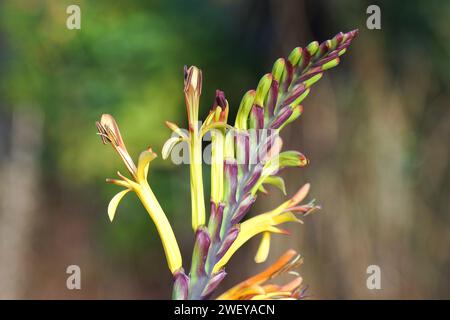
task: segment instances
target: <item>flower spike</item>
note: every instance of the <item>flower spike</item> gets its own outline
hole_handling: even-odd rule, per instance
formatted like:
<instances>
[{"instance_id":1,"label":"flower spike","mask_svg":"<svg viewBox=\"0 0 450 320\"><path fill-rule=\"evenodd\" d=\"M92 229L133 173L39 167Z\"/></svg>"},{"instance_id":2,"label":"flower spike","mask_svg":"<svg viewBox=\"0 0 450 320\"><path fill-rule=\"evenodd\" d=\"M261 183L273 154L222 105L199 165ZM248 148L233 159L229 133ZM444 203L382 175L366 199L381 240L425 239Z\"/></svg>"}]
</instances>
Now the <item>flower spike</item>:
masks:
<instances>
[{"instance_id":1,"label":"flower spike","mask_svg":"<svg viewBox=\"0 0 450 320\"><path fill-rule=\"evenodd\" d=\"M189 150L191 205L191 220L195 235L190 274L184 272L180 250L168 219L148 183L149 168L156 155L151 148L144 150L140 155L136 166L126 148L117 123L111 115L104 114L96 125L103 143L112 145L123 161L132 177L127 177L118 172L119 178L106 181L124 188L113 197L108 206L108 216L112 222L122 197L131 191L136 194L155 224L163 246L169 268L173 275L173 299L209 299L227 274L224 268L235 252L251 238L261 234L261 241L255 256L256 264L268 260L272 234L290 234L279 226L287 222L304 223L299 219L320 208L313 200L305 204L301 204L308 194L311 185L306 184L289 199L270 211L245 219L260 193L268 194L267 185L273 185L286 195L286 186L279 173L287 167L303 167L309 163L302 153L295 151L284 151L280 132L303 113L303 104L311 89L327 71L337 66L359 31L355 30L345 33L339 33L331 39L321 42L314 41L305 47L295 47L287 57L276 60L270 73L263 75L255 89L245 92L238 109L234 126L228 125L229 105L222 91L217 90L210 112L201 124L199 117L200 98L202 91L202 72L196 66L184 67L184 93L188 122L188 130L182 129L172 122L166 121L167 127L173 132L162 148L162 158L167 160L177 143L186 143ZM289 250L272 265L262 272L235 286L221 295L218 299L304 299L306 288L301 277L293 270L304 261L295 251ZM207 222L204 196L202 162L202 138L208 138L211 133L211 173L210 214ZM282 274L294 275L293 279L282 285L268 282Z\"/></svg>"}]
</instances>

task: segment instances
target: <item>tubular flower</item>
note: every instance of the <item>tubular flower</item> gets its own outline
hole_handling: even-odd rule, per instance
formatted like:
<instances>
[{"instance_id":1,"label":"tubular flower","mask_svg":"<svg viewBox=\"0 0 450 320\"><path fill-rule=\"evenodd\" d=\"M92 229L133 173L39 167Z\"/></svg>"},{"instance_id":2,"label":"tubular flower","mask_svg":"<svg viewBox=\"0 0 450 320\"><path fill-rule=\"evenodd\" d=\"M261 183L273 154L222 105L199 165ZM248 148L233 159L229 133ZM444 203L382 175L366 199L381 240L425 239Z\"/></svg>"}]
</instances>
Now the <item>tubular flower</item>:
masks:
<instances>
[{"instance_id":1,"label":"tubular flower","mask_svg":"<svg viewBox=\"0 0 450 320\"><path fill-rule=\"evenodd\" d=\"M179 248L174 234L170 224L165 214L148 183L147 178L150 162L157 157L151 148L144 151L140 154L137 167L134 163L125 146L117 123L111 115L103 114L100 121L95 123L104 144L110 143L120 156L131 175L132 179L127 178L118 172L119 179L108 179L106 181L126 188L113 197L108 207L108 215L111 221L113 221L117 207L124 195L130 191L134 191L139 198L155 224L163 245L169 268L173 274L180 269L182 264L182 260Z\"/></svg>"},{"instance_id":2,"label":"tubular flower","mask_svg":"<svg viewBox=\"0 0 450 320\"><path fill-rule=\"evenodd\" d=\"M283 170L293 167L302 168L308 164L307 158L300 152L291 150L283 151L283 142L280 134L283 128L301 116L304 110L304 101L312 88L323 76L325 72L337 66L358 32L354 30L346 33L339 33L331 39L320 43L314 41L303 48L297 47L287 57L276 60L270 73L265 74L254 89L248 90L241 100L233 127L228 124L229 105L222 91L218 89L211 109L202 124L199 120L200 97L202 92L202 73L195 65L184 69L184 94L189 128L185 130L167 120L166 125L173 133L162 148L162 158L167 159L178 142L185 143L189 151L191 205L191 219L194 232L194 246L189 273L184 272L179 248L171 227L147 180L149 164L157 156L150 148L142 152L136 167L126 148L118 127L111 115L103 115L97 127L103 143L110 143L120 156L132 178L128 178L119 173L119 179L106 180L124 188L109 202L108 215L112 221L118 205L123 197L131 191L137 194L156 226L164 248L169 267L173 274L173 299L209 299L226 276L225 266L237 250L254 236L261 235L261 241L255 256L255 263L266 262L270 252L270 245L273 234L288 234L279 226L287 222L302 222L301 218L319 208L314 201L304 204L300 204L308 194L311 185L306 184L291 198L272 210L244 220L260 192L268 194L267 186L274 186L286 195L286 186L280 174ZM291 249L266 270L226 291L218 299L299 299L304 297L303 279L292 271L303 262L300 256ZM202 139L211 132L211 196L209 204L210 212L208 222L206 218L202 168ZM269 284L270 280L283 273L295 274L294 279L285 285Z\"/></svg>"},{"instance_id":3,"label":"tubular flower","mask_svg":"<svg viewBox=\"0 0 450 320\"><path fill-rule=\"evenodd\" d=\"M190 174L192 222L193 229L196 230L199 225L203 225L205 222L205 209L203 183L202 172L202 144L201 137L199 133L198 113L199 109L199 103L202 87L202 72L196 67L192 65L189 69L185 67L184 91L189 125L189 144L190 168Z\"/></svg>"},{"instance_id":4,"label":"tubular flower","mask_svg":"<svg viewBox=\"0 0 450 320\"><path fill-rule=\"evenodd\" d=\"M271 299L294 300L303 298L306 290L302 285L303 279L293 270L300 266L303 262L303 258L293 250L289 250L279 258L276 262L260 273L242 282L223 293L216 299L221 300L267 300ZM267 281L271 280L284 273L289 273L294 275L294 279L284 285L266 284Z\"/></svg>"},{"instance_id":5,"label":"tubular flower","mask_svg":"<svg viewBox=\"0 0 450 320\"><path fill-rule=\"evenodd\" d=\"M217 89L216 93L216 97L212 108L207 118L204 125L206 128L216 126L214 129L211 129L212 140L211 145L211 201L218 205L222 199L223 193L224 161L224 156L225 130L219 126L225 125L227 121L229 108L228 103L223 92Z\"/></svg>"},{"instance_id":6,"label":"tubular flower","mask_svg":"<svg viewBox=\"0 0 450 320\"><path fill-rule=\"evenodd\" d=\"M255 259L259 263L266 260L269 250L271 233L288 234L288 232L278 227L278 225L288 222L294 222L303 223L294 213L300 214L304 216L319 208L312 202L305 205L297 205L308 195L310 184L305 184L293 197L276 208L271 211L253 217L243 222L239 226L239 231L237 236L220 259L213 268L213 272L220 270L229 260L236 251L251 238L258 234L263 233L263 237Z\"/></svg>"}]
</instances>

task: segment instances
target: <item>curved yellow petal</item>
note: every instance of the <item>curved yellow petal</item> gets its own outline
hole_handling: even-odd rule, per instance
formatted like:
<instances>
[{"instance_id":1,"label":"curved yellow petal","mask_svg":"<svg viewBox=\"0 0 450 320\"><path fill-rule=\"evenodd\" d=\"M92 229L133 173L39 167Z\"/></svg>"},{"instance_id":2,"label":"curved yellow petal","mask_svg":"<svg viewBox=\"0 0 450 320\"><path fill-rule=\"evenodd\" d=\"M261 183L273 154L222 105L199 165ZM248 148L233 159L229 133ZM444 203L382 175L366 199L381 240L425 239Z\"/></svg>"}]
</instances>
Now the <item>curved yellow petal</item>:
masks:
<instances>
[{"instance_id":1,"label":"curved yellow petal","mask_svg":"<svg viewBox=\"0 0 450 320\"><path fill-rule=\"evenodd\" d=\"M255 261L256 263L260 263L265 262L267 258L270 250L270 243L271 237L270 232L264 232L262 236L262 239L255 257Z\"/></svg>"},{"instance_id":2,"label":"curved yellow petal","mask_svg":"<svg viewBox=\"0 0 450 320\"><path fill-rule=\"evenodd\" d=\"M258 215L247 220L240 224L240 230L236 239L224 255L215 265L212 272L216 272L226 265L235 252L250 239L256 235L263 232L278 233L287 233L275 226L288 222L301 222L292 212L281 212L280 214L278 208L273 211Z\"/></svg>"},{"instance_id":3,"label":"curved yellow petal","mask_svg":"<svg viewBox=\"0 0 450 320\"><path fill-rule=\"evenodd\" d=\"M157 157L156 153L153 152L151 148L149 148L141 153L139 157L137 171L137 179L140 181L146 180L149 166L149 163Z\"/></svg>"},{"instance_id":4,"label":"curved yellow petal","mask_svg":"<svg viewBox=\"0 0 450 320\"><path fill-rule=\"evenodd\" d=\"M113 221L117 207L121 200L125 195L127 193L131 190L130 189L126 189L116 194L111 200L108 206L108 215L111 222Z\"/></svg>"}]
</instances>

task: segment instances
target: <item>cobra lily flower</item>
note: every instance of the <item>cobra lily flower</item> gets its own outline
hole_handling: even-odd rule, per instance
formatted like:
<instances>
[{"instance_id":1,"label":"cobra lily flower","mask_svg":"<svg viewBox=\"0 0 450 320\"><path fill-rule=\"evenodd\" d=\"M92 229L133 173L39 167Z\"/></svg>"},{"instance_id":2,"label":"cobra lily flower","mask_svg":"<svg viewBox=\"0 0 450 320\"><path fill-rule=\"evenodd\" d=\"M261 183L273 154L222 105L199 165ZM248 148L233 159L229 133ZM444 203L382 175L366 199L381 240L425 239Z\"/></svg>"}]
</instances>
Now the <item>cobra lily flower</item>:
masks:
<instances>
[{"instance_id":1,"label":"cobra lily flower","mask_svg":"<svg viewBox=\"0 0 450 320\"><path fill-rule=\"evenodd\" d=\"M156 154L150 148L144 151L140 154L137 167L134 163L125 146L117 123L111 115L103 114L100 121L95 123L104 144L110 143L122 159L131 175L132 179L127 178L118 172L120 179L107 179L107 181L125 188L125 189L112 198L108 206L108 214L111 222L114 218L116 210L122 198L130 191L134 191L139 198L155 224L163 245L169 268L173 274L181 269L182 264L182 260L180 252L175 236L168 220L165 214L148 183L147 178L150 162L156 158Z\"/></svg>"},{"instance_id":2,"label":"cobra lily flower","mask_svg":"<svg viewBox=\"0 0 450 320\"><path fill-rule=\"evenodd\" d=\"M268 258L272 234L289 234L279 226L288 222L302 223L301 218L320 208L313 200L306 204L300 204L308 194L311 185L306 184L291 198L272 210L244 220L260 193L268 193L267 186L271 185L279 189L286 195L285 183L280 174L283 170L294 167L301 168L308 164L307 158L298 151L282 151L283 143L279 133L303 113L303 102L310 92L311 87L321 79L324 72L336 66L357 34L356 30L340 34L320 44L315 41L303 48L297 47L289 55L287 59L281 58L276 61L271 72L264 75L255 89L247 91L241 101L233 127L228 124L229 105L224 93L218 89L211 109L204 122L199 123L199 108L202 89L202 73L195 65L184 69L184 93L189 129L184 130L168 120L166 124L174 133L162 147L162 158L167 159L174 146L182 142L189 146L189 154L192 227L195 235L190 271L188 275L184 272L179 248L171 227L147 180L149 164L157 156L150 148L142 152L136 167L126 148L118 127L111 115L103 115L97 126L103 142L110 143L122 159L132 178L128 178L118 173L120 179L108 179L107 181L125 188L112 199L108 207L109 218L113 220L118 204L125 194L131 191L135 192L155 223L164 248L169 267L173 274L173 299L209 299L227 274L225 270L227 264L237 250L254 236L261 235L261 242L255 256L255 263L263 263ZM293 280L283 285L271 284L267 282L282 273L291 273L303 261L295 251L290 250L271 266L261 273L241 283L220 295L218 299L299 299L305 296L301 278L296 272ZM210 214L207 222L202 170L202 139L211 132L211 183Z\"/></svg>"},{"instance_id":3,"label":"cobra lily flower","mask_svg":"<svg viewBox=\"0 0 450 320\"><path fill-rule=\"evenodd\" d=\"M303 260L301 256L293 250L289 250L280 257L277 261L260 273L242 282L223 293L216 299L221 300L270 300L276 299L283 300L295 300L303 298L306 290L306 288L302 286L303 280L294 270L302 264ZM283 285L271 284L267 284L268 281L273 279L285 273L289 273L294 276L294 279Z\"/></svg>"}]
</instances>

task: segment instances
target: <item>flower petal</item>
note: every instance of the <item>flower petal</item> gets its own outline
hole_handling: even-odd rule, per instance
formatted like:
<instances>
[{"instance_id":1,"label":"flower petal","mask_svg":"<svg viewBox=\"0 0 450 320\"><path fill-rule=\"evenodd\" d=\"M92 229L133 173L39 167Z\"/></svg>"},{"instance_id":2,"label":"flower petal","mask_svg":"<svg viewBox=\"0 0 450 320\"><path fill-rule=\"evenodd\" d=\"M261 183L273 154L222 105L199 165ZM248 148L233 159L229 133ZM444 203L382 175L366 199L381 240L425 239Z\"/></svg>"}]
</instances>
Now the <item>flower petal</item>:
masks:
<instances>
[{"instance_id":1,"label":"flower petal","mask_svg":"<svg viewBox=\"0 0 450 320\"><path fill-rule=\"evenodd\" d=\"M282 191L285 196L286 194L286 189L284 179L278 176L268 176L263 180L263 184L268 184L272 185L276 187Z\"/></svg>"},{"instance_id":2,"label":"flower petal","mask_svg":"<svg viewBox=\"0 0 450 320\"><path fill-rule=\"evenodd\" d=\"M260 263L265 262L267 258L270 250L270 243L271 237L270 232L264 232L262 236L262 239L255 257L255 261L256 263Z\"/></svg>"},{"instance_id":3,"label":"flower petal","mask_svg":"<svg viewBox=\"0 0 450 320\"><path fill-rule=\"evenodd\" d=\"M162 153L162 157L164 160L168 158L172 150L175 145L183 140L182 138L178 137L172 137L168 139L163 146L161 153Z\"/></svg>"},{"instance_id":4,"label":"flower petal","mask_svg":"<svg viewBox=\"0 0 450 320\"><path fill-rule=\"evenodd\" d=\"M156 153L153 152L151 148L148 148L148 149L144 151L140 154L138 162L137 175L137 179L140 180L146 180L148 171L149 163L157 157Z\"/></svg>"},{"instance_id":5,"label":"flower petal","mask_svg":"<svg viewBox=\"0 0 450 320\"><path fill-rule=\"evenodd\" d=\"M116 194L111 200L108 206L108 215L111 222L113 221L117 207L121 200L125 195L127 193L132 189L126 189Z\"/></svg>"}]
</instances>

